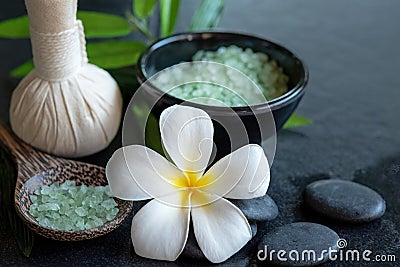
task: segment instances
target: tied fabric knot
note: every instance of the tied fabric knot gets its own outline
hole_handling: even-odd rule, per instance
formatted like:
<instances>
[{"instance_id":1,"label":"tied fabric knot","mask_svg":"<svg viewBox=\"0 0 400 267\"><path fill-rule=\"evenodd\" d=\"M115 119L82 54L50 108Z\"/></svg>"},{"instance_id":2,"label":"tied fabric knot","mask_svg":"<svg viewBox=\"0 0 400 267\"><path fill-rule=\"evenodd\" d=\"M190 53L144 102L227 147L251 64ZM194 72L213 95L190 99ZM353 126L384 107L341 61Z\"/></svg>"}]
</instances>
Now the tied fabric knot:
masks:
<instances>
[{"instance_id":1,"label":"tied fabric knot","mask_svg":"<svg viewBox=\"0 0 400 267\"><path fill-rule=\"evenodd\" d=\"M78 19L75 24L75 27L58 33L40 33L31 28L30 31L35 69L37 76L44 80L53 81L63 80L75 75L84 64L88 63L86 48L86 43L83 28L83 23Z\"/></svg>"},{"instance_id":2,"label":"tied fabric knot","mask_svg":"<svg viewBox=\"0 0 400 267\"><path fill-rule=\"evenodd\" d=\"M117 134L122 113L122 97L117 83L109 73L95 65L88 63L82 22L76 19L78 0L25 0L30 26L32 47L35 69L22 79L12 94L10 106L10 123L13 131L21 139L27 143L45 152L64 157L81 157L90 155L106 148Z\"/></svg>"}]
</instances>

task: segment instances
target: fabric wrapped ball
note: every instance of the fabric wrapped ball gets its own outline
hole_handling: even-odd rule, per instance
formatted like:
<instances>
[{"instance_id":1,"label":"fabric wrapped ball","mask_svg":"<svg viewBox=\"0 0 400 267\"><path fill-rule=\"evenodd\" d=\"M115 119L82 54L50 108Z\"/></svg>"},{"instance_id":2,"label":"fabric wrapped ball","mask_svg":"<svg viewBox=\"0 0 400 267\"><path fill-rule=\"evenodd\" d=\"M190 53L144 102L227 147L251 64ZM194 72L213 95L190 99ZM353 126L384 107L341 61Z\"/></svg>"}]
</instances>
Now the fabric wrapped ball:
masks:
<instances>
[{"instance_id":1,"label":"fabric wrapped ball","mask_svg":"<svg viewBox=\"0 0 400 267\"><path fill-rule=\"evenodd\" d=\"M35 70L23 79L13 93L11 101L10 114L10 120L12 128L16 135L29 144L43 151L63 157L79 157L89 155L106 148L116 135L119 127L122 111L122 99L120 91L116 82L107 72L91 64L85 64L80 68L78 73L66 79L58 81L49 81L39 78Z\"/></svg>"}]
</instances>

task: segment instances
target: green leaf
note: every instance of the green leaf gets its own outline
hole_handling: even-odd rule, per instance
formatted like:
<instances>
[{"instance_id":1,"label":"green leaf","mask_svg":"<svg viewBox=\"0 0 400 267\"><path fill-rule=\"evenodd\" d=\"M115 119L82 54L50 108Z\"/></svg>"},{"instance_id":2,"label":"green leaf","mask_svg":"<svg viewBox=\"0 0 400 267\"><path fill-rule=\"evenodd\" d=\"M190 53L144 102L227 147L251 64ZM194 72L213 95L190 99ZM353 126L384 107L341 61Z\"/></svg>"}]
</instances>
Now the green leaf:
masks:
<instances>
[{"instance_id":1,"label":"green leaf","mask_svg":"<svg viewBox=\"0 0 400 267\"><path fill-rule=\"evenodd\" d=\"M174 31L175 26L179 10L180 2L180 0L160 0L160 10L161 32L161 37L165 37L172 34Z\"/></svg>"},{"instance_id":2,"label":"green leaf","mask_svg":"<svg viewBox=\"0 0 400 267\"><path fill-rule=\"evenodd\" d=\"M29 19L27 15L0 22L0 37L3 38L17 39L22 38L29 38L30 34L29 33Z\"/></svg>"},{"instance_id":3,"label":"green leaf","mask_svg":"<svg viewBox=\"0 0 400 267\"><path fill-rule=\"evenodd\" d=\"M102 68L109 69L113 69L125 67L135 65L141 53L146 49L146 45L142 43L129 41L104 41L106 42L93 43L87 44L87 50L88 56L90 63L94 64ZM15 78L22 78L28 74L34 67L33 61L29 59L29 61L23 64L11 71L10 75Z\"/></svg>"},{"instance_id":4,"label":"green leaf","mask_svg":"<svg viewBox=\"0 0 400 267\"><path fill-rule=\"evenodd\" d=\"M128 67L109 70L108 69L109 72L117 82L121 91L123 100L124 102L124 110L128 105L134 94L139 86L139 84L136 78L136 66L132 66L134 67Z\"/></svg>"},{"instance_id":5,"label":"green leaf","mask_svg":"<svg viewBox=\"0 0 400 267\"><path fill-rule=\"evenodd\" d=\"M33 70L34 66L33 60L30 60L21 65L11 71L10 75L15 78L22 78L26 76L29 72Z\"/></svg>"},{"instance_id":6,"label":"green leaf","mask_svg":"<svg viewBox=\"0 0 400 267\"><path fill-rule=\"evenodd\" d=\"M121 89L125 88L131 92L135 90L135 88L138 88L139 86L138 82L136 78L136 70L135 66L133 67L128 67L109 70L109 72L118 83ZM130 96L125 97L130 100L131 99L133 95L128 95Z\"/></svg>"},{"instance_id":7,"label":"green leaf","mask_svg":"<svg viewBox=\"0 0 400 267\"><path fill-rule=\"evenodd\" d=\"M11 195L9 191L13 184L12 179L13 172L11 164L9 159L6 154L4 150L0 148L0 228L2 229L9 225L8 218L8 208L12 203ZM13 192L13 190L10 191Z\"/></svg>"},{"instance_id":8,"label":"green leaf","mask_svg":"<svg viewBox=\"0 0 400 267\"><path fill-rule=\"evenodd\" d=\"M83 21L85 33L86 38L101 38L116 37L125 36L131 33L131 28L128 22L122 17L114 15L103 13L88 11L78 11L77 18Z\"/></svg>"},{"instance_id":9,"label":"green leaf","mask_svg":"<svg viewBox=\"0 0 400 267\"><path fill-rule=\"evenodd\" d=\"M93 64L106 69L114 69L134 65L137 61L141 53L146 49L146 45L142 43L130 41L105 41L107 42L93 43L87 45L87 50L89 61Z\"/></svg>"},{"instance_id":10,"label":"green leaf","mask_svg":"<svg viewBox=\"0 0 400 267\"><path fill-rule=\"evenodd\" d=\"M146 104L147 103L139 102L131 106L131 111L134 115L132 123L138 126L134 129L138 132L134 135L142 137L143 133L143 125L145 129L144 137L143 135L146 147L150 148L159 153L160 155L165 156L162 145L160 132L158 120L156 116L151 112Z\"/></svg>"},{"instance_id":11,"label":"green leaf","mask_svg":"<svg viewBox=\"0 0 400 267\"><path fill-rule=\"evenodd\" d=\"M128 22L132 25L133 29L138 31L142 33L149 41L154 42L157 38L156 39L148 28L148 21L145 19L139 19L133 15L129 13L126 14Z\"/></svg>"},{"instance_id":12,"label":"green leaf","mask_svg":"<svg viewBox=\"0 0 400 267\"><path fill-rule=\"evenodd\" d=\"M18 247L21 251L26 257L29 257L33 247L34 243L34 234L22 221L16 213L14 208L10 208L8 212L9 212L9 219L12 231L16 240Z\"/></svg>"},{"instance_id":13,"label":"green leaf","mask_svg":"<svg viewBox=\"0 0 400 267\"><path fill-rule=\"evenodd\" d=\"M150 112L147 122L145 132L145 138L146 146L150 148L159 153L159 154L164 156L164 152L163 150L158 121L155 116L151 113Z\"/></svg>"},{"instance_id":14,"label":"green leaf","mask_svg":"<svg viewBox=\"0 0 400 267\"><path fill-rule=\"evenodd\" d=\"M78 19L82 20L84 25L85 33L86 38L99 38L118 37L128 35L132 31L130 26L128 22L122 17L115 15L103 13L87 11L78 11L77 15ZM7 38L15 39L20 38L29 38L29 20L28 16L22 16L16 18L0 22L0 37Z\"/></svg>"},{"instance_id":15,"label":"green leaf","mask_svg":"<svg viewBox=\"0 0 400 267\"><path fill-rule=\"evenodd\" d=\"M312 123L312 120L309 119L295 114L293 114L286 122L283 127L284 129L297 127L307 125Z\"/></svg>"},{"instance_id":16,"label":"green leaf","mask_svg":"<svg viewBox=\"0 0 400 267\"><path fill-rule=\"evenodd\" d=\"M16 181L16 171L12 162L8 154L6 154L4 150L0 149L0 217L1 221L0 222L3 228L6 224L10 228L16 240L18 247L25 256L29 257L34 244L34 235L32 231L26 226L18 216L15 210L14 205L14 193Z\"/></svg>"},{"instance_id":17,"label":"green leaf","mask_svg":"<svg viewBox=\"0 0 400 267\"><path fill-rule=\"evenodd\" d=\"M200 5L193 17L190 30L195 31L202 30L206 30L214 28L218 25L221 17L224 6L225 0L203 0Z\"/></svg>"},{"instance_id":18,"label":"green leaf","mask_svg":"<svg viewBox=\"0 0 400 267\"><path fill-rule=\"evenodd\" d=\"M157 0L133 0L133 9L135 16L139 18L140 19L144 19L151 15L157 2Z\"/></svg>"}]
</instances>

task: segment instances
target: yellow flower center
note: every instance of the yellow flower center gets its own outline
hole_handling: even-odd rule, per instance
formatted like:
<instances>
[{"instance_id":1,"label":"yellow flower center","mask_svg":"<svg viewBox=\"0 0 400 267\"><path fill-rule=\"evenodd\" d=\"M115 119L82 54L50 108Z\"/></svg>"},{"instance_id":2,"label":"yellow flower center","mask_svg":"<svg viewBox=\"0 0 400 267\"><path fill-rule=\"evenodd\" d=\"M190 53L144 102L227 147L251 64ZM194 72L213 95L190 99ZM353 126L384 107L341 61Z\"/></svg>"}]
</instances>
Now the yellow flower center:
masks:
<instances>
[{"instance_id":1,"label":"yellow flower center","mask_svg":"<svg viewBox=\"0 0 400 267\"><path fill-rule=\"evenodd\" d=\"M206 186L212 182L214 180L208 175L201 175L201 172L193 172L185 171L182 176L172 180L172 183L176 186L180 188L193 189L202 187Z\"/></svg>"},{"instance_id":2,"label":"yellow flower center","mask_svg":"<svg viewBox=\"0 0 400 267\"><path fill-rule=\"evenodd\" d=\"M180 189L181 201L181 206L183 207L204 205L212 202L212 198L204 191L202 189L213 182L212 176L208 175L202 175L202 172L191 172L185 171L182 176L174 178L176 179L170 179L173 185L174 185Z\"/></svg>"}]
</instances>

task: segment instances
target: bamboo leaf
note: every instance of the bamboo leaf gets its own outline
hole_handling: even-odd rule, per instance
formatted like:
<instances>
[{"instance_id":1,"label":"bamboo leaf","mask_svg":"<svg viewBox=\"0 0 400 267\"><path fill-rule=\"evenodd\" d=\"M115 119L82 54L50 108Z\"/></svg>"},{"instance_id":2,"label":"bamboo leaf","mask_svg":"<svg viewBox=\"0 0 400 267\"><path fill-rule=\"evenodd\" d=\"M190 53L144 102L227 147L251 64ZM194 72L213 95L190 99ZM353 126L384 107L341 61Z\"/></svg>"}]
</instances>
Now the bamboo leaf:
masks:
<instances>
[{"instance_id":1,"label":"bamboo leaf","mask_svg":"<svg viewBox=\"0 0 400 267\"><path fill-rule=\"evenodd\" d=\"M7 228L8 225L9 227L8 214L8 208L11 204L12 203L9 190L12 186L12 182L10 178L10 176L12 173L11 165L9 164L8 159L6 156L5 152L0 148L0 228L2 229Z\"/></svg>"},{"instance_id":2,"label":"bamboo leaf","mask_svg":"<svg viewBox=\"0 0 400 267\"><path fill-rule=\"evenodd\" d=\"M29 38L30 34L29 33L29 19L27 15L7 20L0 22L0 37L3 38L17 39L22 38Z\"/></svg>"},{"instance_id":3,"label":"bamboo leaf","mask_svg":"<svg viewBox=\"0 0 400 267\"><path fill-rule=\"evenodd\" d=\"M216 27L219 23L221 17L225 2L224 0L203 0L194 15L192 19L191 28L192 31L205 30L211 29Z\"/></svg>"},{"instance_id":4,"label":"bamboo leaf","mask_svg":"<svg viewBox=\"0 0 400 267\"><path fill-rule=\"evenodd\" d=\"M180 0L160 0L160 10L161 32L161 37L165 37L172 34L174 31L177 18L179 10L180 2Z\"/></svg>"},{"instance_id":5,"label":"bamboo leaf","mask_svg":"<svg viewBox=\"0 0 400 267\"><path fill-rule=\"evenodd\" d=\"M13 164L9 157L4 150L0 149L0 202L1 222L2 226L6 225L10 226L17 243L18 247L25 256L29 257L34 244L34 235L32 231L26 226L18 216L15 210L14 206L13 193L15 188L16 178L16 172Z\"/></svg>"},{"instance_id":6,"label":"bamboo leaf","mask_svg":"<svg viewBox=\"0 0 400 267\"><path fill-rule=\"evenodd\" d=\"M88 56L90 63L94 64L102 68L109 69L113 69L125 67L135 65L140 55L147 46L143 43L127 41L105 41L107 42L92 43L87 45ZM22 78L26 76L29 72L33 70L34 66L33 62L34 61L30 60L25 63L19 66L11 71L10 75L15 78Z\"/></svg>"},{"instance_id":7,"label":"bamboo leaf","mask_svg":"<svg viewBox=\"0 0 400 267\"><path fill-rule=\"evenodd\" d=\"M118 83L120 87L120 89L128 89L131 94L125 98L129 100L133 97L132 93L134 89L139 87L138 80L137 82L136 75L136 68L134 67L127 67L125 68L111 69L109 72Z\"/></svg>"},{"instance_id":8,"label":"bamboo leaf","mask_svg":"<svg viewBox=\"0 0 400 267\"><path fill-rule=\"evenodd\" d=\"M140 19L144 19L151 15L154 9L157 2L157 0L133 0L133 9L135 16L139 18Z\"/></svg>"},{"instance_id":9,"label":"bamboo leaf","mask_svg":"<svg viewBox=\"0 0 400 267\"><path fill-rule=\"evenodd\" d=\"M133 15L129 13L126 14L128 22L132 25L133 29L138 31L142 33L149 41L153 42L158 38L155 38L151 32L148 27L148 21L145 19L139 19Z\"/></svg>"},{"instance_id":10,"label":"bamboo leaf","mask_svg":"<svg viewBox=\"0 0 400 267\"><path fill-rule=\"evenodd\" d=\"M101 38L118 37L127 35L131 32L131 28L128 22L122 17L114 15L103 13L88 11L79 11L77 15L78 19L82 20L84 26L85 34L86 38Z\"/></svg>"},{"instance_id":11,"label":"bamboo leaf","mask_svg":"<svg viewBox=\"0 0 400 267\"><path fill-rule=\"evenodd\" d=\"M89 11L78 11L77 17L83 21L86 38L99 38L118 37L127 35L131 32L131 28L128 22L122 17L115 15ZM29 38L29 19L27 15L0 22L0 37L13 39L22 38Z\"/></svg>"},{"instance_id":12,"label":"bamboo leaf","mask_svg":"<svg viewBox=\"0 0 400 267\"><path fill-rule=\"evenodd\" d=\"M34 234L22 221L18 216L13 208L10 207L9 212L9 219L11 227L19 249L26 257L29 257L33 247L34 243Z\"/></svg>"},{"instance_id":13,"label":"bamboo leaf","mask_svg":"<svg viewBox=\"0 0 400 267\"><path fill-rule=\"evenodd\" d=\"M34 66L33 60L30 60L21 65L11 71L10 75L15 78L22 78L26 76L29 72L33 70Z\"/></svg>"},{"instance_id":14,"label":"bamboo leaf","mask_svg":"<svg viewBox=\"0 0 400 267\"><path fill-rule=\"evenodd\" d=\"M164 156L164 152L163 150L161 138L160 136L159 125L158 121L154 115L150 113L147 122L145 132L145 136L146 146L150 148L159 153L159 154Z\"/></svg>"},{"instance_id":15,"label":"bamboo leaf","mask_svg":"<svg viewBox=\"0 0 400 267\"><path fill-rule=\"evenodd\" d=\"M138 82L136 78L136 66L132 66L134 67L128 67L109 70L109 72L117 82L121 91L123 100L124 102L124 107L128 106L129 102L132 98L136 90L139 86Z\"/></svg>"},{"instance_id":16,"label":"bamboo leaf","mask_svg":"<svg viewBox=\"0 0 400 267\"><path fill-rule=\"evenodd\" d=\"M87 47L88 57L90 62L102 68L109 69L114 69L134 65L137 61L141 53L146 49L146 45L142 43L129 41L106 41L108 42L94 43L88 44Z\"/></svg>"},{"instance_id":17,"label":"bamboo leaf","mask_svg":"<svg viewBox=\"0 0 400 267\"><path fill-rule=\"evenodd\" d=\"M312 123L312 120L309 119L295 114L293 114L286 122L283 127L284 129L297 127L307 125Z\"/></svg>"},{"instance_id":18,"label":"bamboo leaf","mask_svg":"<svg viewBox=\"0 0 400 267\"><path fill-rule=\"evenodd\" d=\"M140 125L141 127L137 127L138 132L137 133L138 136L140 136L144 133L140 130L142 128L142 125L145 126L145 135L144 135L146 147L150 148L157 152L161 155L165 156L162 145L160 133L158 120L155 115L150 112L149 107L142 103L138 103L133 106L131 111L133 112L135 120L135 125Z\"/></svg>"}]
</instances>

